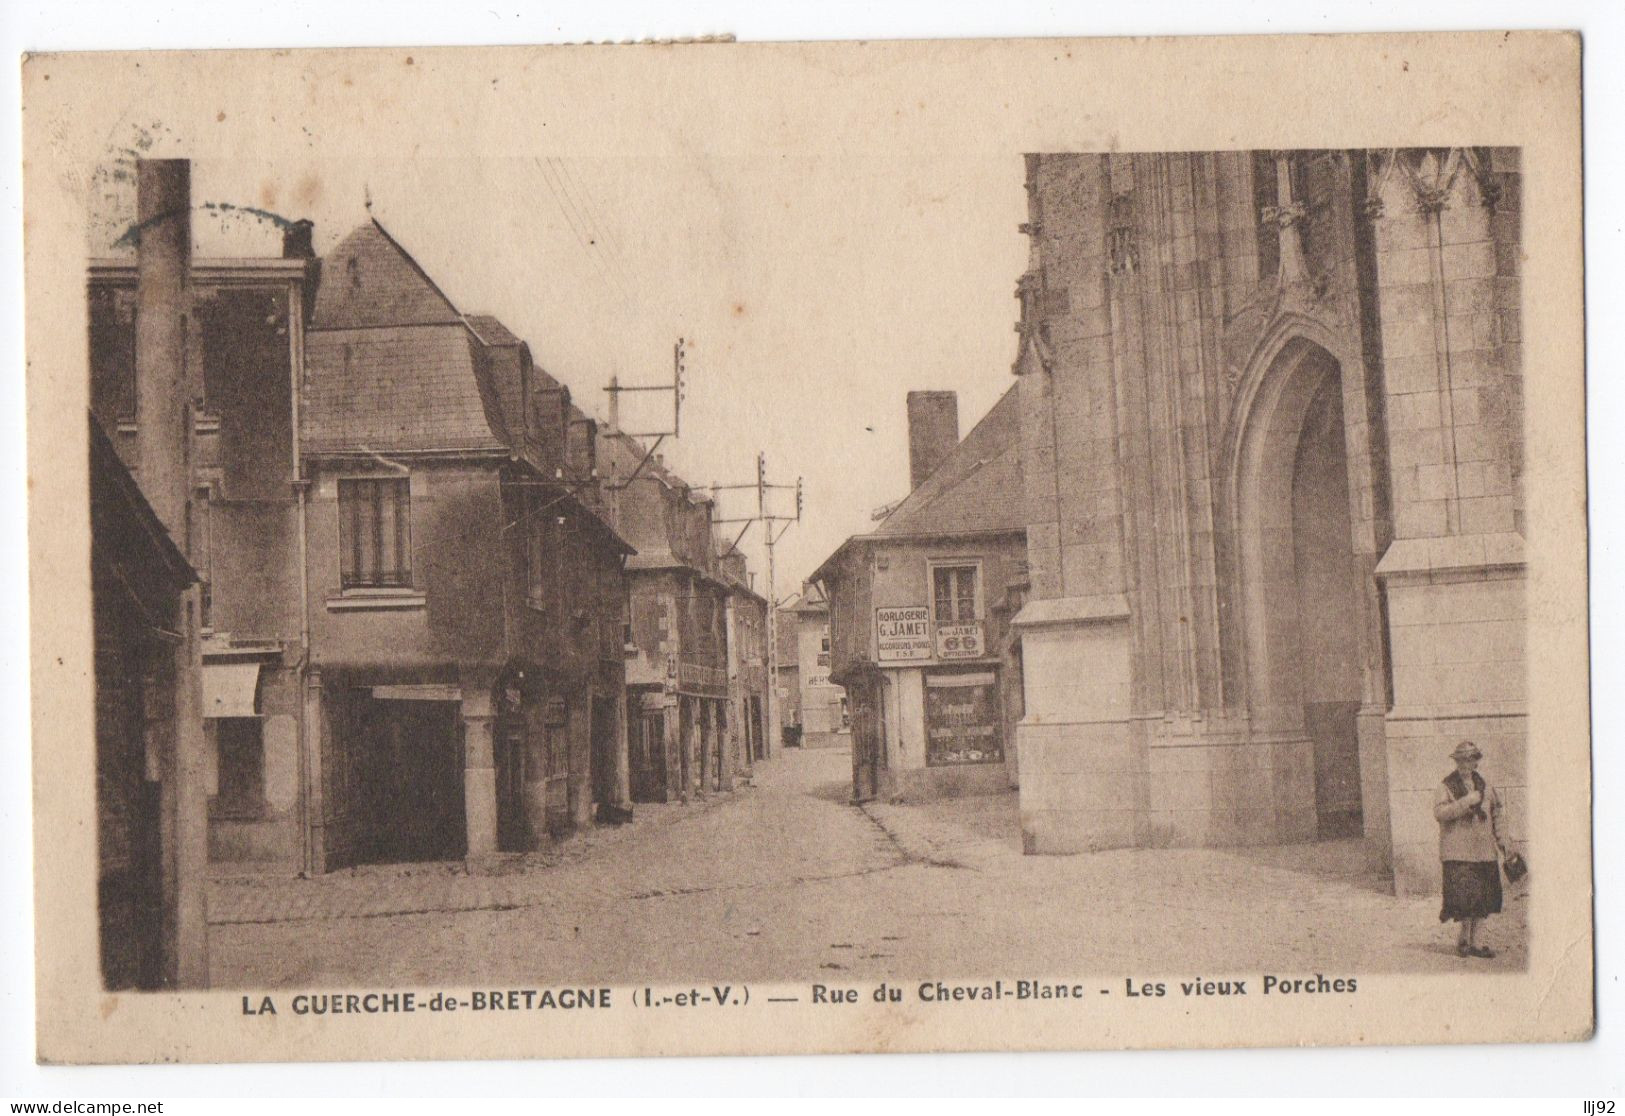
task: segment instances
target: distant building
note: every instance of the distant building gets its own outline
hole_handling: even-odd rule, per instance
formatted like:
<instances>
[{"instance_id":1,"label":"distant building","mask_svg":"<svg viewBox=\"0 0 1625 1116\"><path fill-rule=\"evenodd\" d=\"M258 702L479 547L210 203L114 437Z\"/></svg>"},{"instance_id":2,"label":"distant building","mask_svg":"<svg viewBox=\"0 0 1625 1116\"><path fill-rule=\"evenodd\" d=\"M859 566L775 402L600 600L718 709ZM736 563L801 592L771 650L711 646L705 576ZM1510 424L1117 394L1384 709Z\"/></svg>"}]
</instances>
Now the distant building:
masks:
<instances>
[{"instance_id":1,"label":"distant building","mask_svg":"<svg viewBox=\"0 0 1625 1116\"><path fill-rule=\"evenodd\" d=\"M797 685L799 690L800 744L810 748L847 747L850 743L850 715L844 690L831 679L832 648L828 603L818 585L808 583L799 597L781 610L792 615L796 637Z\"/></svg>"},{"instance_id":2,"label":"distant building","mask_svg":"<svg viewBox=\"0 0 1625 1116\"><path fill-rule=\"evenodd\" d=\"M912 490L872 533L849 538L810 579L827 588L833 647L833 680L844 687L850 710L855 798L917 798L1006 791L1018 784L1014 727L1022 715L1020 656L1012 641L1010 619L1023 603L1026 586L1026 544L1023 508L1011 495L1021 490L1019 401L1013 387L961 442L958 438L957 399L949 392L911 392L908 401Z\"/></svg>"},{"instance_id":3,"label":"distant building","mask_svg":"<svg viewBox=\"0 0 1625 1116\"><path fill-rule=\"evenodd\" d=\"M629 617L625 654L631 736L629 745L631 798L637 802L686 801L690 796L728 790L749 759L736 732L741 714L734 704L744 662L730 662L729 622L741 588L718 561L713 524L713 501L705 490L693 488L665 467L663 462L625 434L612 432L603 440L599 468L607 492L608 514L639 552L627 562Z\"/></svg>"},{"instance_id":4,"label":"distant building","mask_svg":"<svg viewBox=\"0 0 1625 1116\"><path fill-rule=\"evenodd\" d=\"M779 731L781 740L785 746L800 746L802 726L801 717L801 695L799 661L800 623L798 614L790 608L780 608L776 617L777 659L776 685L780 718Z\"/></svg>"},{"instance_id":5,"label":"distant building","mask_svg":"<svg viewBox=\"0 0 1625 1116\"><path fill-rule=\"evenodd\" d=\"M777 753L779 745L770 740L766 721L768 676L767 650L767 601L752 589L745 556L735 550L718 559L720 570L729 587L726 630L730 697L730 712L727 723L731 739L729 754L736 757L735 774L749 772L754 763Z\"/></svg>"}]
</instances>

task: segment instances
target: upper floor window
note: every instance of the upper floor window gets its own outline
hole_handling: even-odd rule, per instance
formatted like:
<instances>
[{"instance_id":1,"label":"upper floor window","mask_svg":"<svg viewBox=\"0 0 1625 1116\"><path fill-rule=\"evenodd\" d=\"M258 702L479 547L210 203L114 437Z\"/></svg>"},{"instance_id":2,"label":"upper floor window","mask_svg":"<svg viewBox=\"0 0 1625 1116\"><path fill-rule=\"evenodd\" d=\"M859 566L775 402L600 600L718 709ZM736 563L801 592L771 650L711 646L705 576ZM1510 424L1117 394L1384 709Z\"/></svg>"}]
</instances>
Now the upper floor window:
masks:
<instances>
[{"instance_id":1,"label":"upper floor window","mask_svg":"<svg viewBox=\"0 0 1625 1116\"><path fill-rule=\"evenodd\" d=\"M932 566L932 588L933 618L938 624L974 622L980 617L979 587L978 583L979 567L976 563L959 564L937 564Z\"/></svg>"},{"instance_id":2,"label":"upper floor window","mask_svg":"<svg viewBox=\"0 0 1625 1116\"><path fill-rule=\"evenodd\" d=\"M412 585L410 550L410 482L405 478L339 480L341 567L343 588L406 588Z\"/></svg>"}]
</instances>

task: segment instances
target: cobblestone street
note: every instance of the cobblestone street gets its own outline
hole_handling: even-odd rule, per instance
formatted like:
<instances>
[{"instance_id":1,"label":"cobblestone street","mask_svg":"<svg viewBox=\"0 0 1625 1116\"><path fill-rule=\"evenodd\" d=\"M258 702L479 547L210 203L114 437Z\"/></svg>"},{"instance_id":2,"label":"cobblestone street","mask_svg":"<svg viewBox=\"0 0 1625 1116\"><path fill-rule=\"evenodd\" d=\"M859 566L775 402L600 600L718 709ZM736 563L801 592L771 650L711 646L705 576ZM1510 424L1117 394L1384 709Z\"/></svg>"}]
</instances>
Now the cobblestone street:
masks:
<instances>
[{"instance_id":1,"label":"cobblestone street","mask_svg":"<svg viewBox=\"0 0 1625 1116\"><path fill-rule=\"evenodd\" d=\"M1396 899L1358 867L1358 850L1350 844L1234 849L1125 850L1067 857L1021 855L1014 794L914 805L849 806L850 760L846 751L791 751L757 767L755 784L696 804L638 808L633 825L594 831L548 856L505 860L487 873L469 874L460 864L365 868L309 881L242 878L215 880L210 890L210 970L216 988L417 983L621 983L719 978L749 981L1004 975L1016 977L1415 971L1522 967L1525 892L1509 890L1505 915L1489 921L1485 940L1500 952L1493 961L1459 959L1433 899Z\"/></svg>"}]
</instances>

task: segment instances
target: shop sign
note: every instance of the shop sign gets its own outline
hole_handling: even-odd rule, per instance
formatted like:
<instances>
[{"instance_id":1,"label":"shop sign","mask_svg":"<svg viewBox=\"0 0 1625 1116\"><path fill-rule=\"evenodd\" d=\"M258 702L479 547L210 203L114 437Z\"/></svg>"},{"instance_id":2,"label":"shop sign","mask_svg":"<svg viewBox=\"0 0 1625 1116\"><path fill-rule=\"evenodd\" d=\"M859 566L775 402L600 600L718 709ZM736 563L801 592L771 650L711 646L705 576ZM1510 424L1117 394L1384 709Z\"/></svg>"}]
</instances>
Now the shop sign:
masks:
<instances>
[{"instance_id":1,"label":"shop sign","mask_svg":"<svg viewBox=\"0 0 1625 1116\"><path fill-rule=\"evenodd\" d=\"M937 624L935 631L935 642L937 657L944 659L980 658L985 655L983 626L980 622Z\"/></svg>"},{"instance_id":2,"label":"shop sign","mask_svg":"<svg viewBox=\"0 0 1625 1116\"><path fill-rule=\"evenodd\" d=\"M725 669L688 661L680 661L677 666L677 688L682 691L701 694L726 694L728 681Z\"/></svg>"},{"instance_id":3,"label":"shop sign","mask_svg":"<svg viewBox=\"0 0 1625 1116\"><path fill-rule=\"evenodd\" d=\"M922 606L883 607L875 609L877 660L883 662L929 661L932 653L931 629L929 607Z\"/></svg>"}]
</instances>

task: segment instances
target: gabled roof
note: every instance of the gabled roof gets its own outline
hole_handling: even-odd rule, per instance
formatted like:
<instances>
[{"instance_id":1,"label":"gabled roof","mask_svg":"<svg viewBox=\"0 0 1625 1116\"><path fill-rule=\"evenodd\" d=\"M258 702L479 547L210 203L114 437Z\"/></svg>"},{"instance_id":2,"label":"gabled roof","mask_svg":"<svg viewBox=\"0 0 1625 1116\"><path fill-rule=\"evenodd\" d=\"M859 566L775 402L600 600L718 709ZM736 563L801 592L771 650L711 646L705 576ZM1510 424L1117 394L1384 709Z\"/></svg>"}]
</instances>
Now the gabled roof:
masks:
<instances>
[{"instance_id":1,"label":"gabled roof","mask_svg":"<svg viewBox=\"0 0 1625 1116\"><path fill-rule=\"evenodd\" d=\"M499 380L504 370L457 310L406 251L374 219L353 230L325 260L305 345L306 379L301 436L305 452L437 450L448 451L512 449Z\"/></svg>"},{"instance_id":2,"label":"gabled roof","mask_svg":"<svg viewBox=\"0 0 1625 1116\"><path fill-rule=\"evenodd\" d=\"M964 534L1026 529L1022 500L1018 387L1013 385L928 478L895 508L871 535L878 537L909 535Z\"/></svg>"},{"instance_id":3,"label":"gabled roof","mask_svg":"<svg viewBox=\"0 0 1625 1116\"><path fill-rule=\"evenodd\" d=\"M802 614L824 613L828 611L828 601L822 589L816 583L810 582L804 586L804 591L782 607L781 611Z\"/></svg>"},{"instance_id":4,"label":"gabled roof","mask_svg":"<svg viewBox=\"0 0 1625 1116\"><path fill-rule=\"evenodd\" d=\"M858 545L921 540L938 537L990 536L1026 531L1023 509L1023 477L1020 456L1019 385L1012 386L928 478L899 503L872 533L852 536L840 545L810 576L814 584L837 573L842 555Z\"/></svg>"},{"instance_id":5,"label":"gabled roof","mask_svg":"<svg viewBox=\"0 0 1625 1116\"><path fill-rule=\"evenodd\" d=\"M342 329L414 325L463 325L462 318L449 299L414 260L375 219L354 228L323 260L322 272L311 321L311 329Z\"/></svg>"},{"instance_id":6,"label":"gabled roof","mask_svg":"<svg viewBox=\"0 0 1625 1116\"><path fill-rule=\"evenodd\" d=\"M121 568L128 589L145 605L182 590L200 579L149 503L93 413L89 419L91 513L96 526L92 533L92 550L97 560L104 560Z\"/></svg>"}]
</instances>

